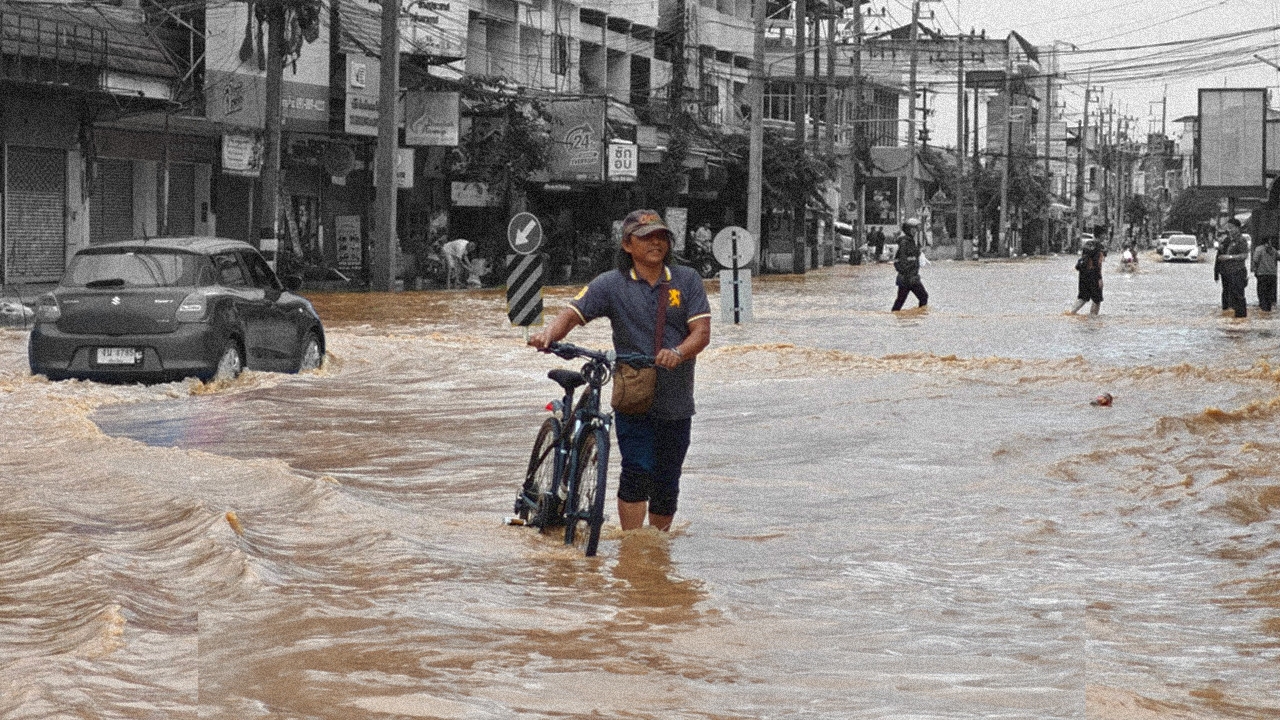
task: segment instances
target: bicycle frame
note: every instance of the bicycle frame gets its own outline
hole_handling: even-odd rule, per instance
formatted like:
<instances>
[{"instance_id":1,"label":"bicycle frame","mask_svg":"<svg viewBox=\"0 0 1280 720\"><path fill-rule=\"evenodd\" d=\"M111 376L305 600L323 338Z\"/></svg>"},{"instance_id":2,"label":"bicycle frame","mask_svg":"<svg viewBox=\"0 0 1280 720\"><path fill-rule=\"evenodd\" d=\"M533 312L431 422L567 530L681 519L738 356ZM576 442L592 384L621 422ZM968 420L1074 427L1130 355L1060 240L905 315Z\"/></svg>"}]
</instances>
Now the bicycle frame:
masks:
<instances>
[{"instance_id":1,"label":"bicycle frame","mask_svg":"<svg viewBox=\"0 0 1280 720\"><path fill-rule=\"evenodd\" d=\"M565 543L573 545L578 521L584 521L587 527L586 555L594 555L603 516L603 498L612 424L612 412L601 412L601 391L611 378L616 355L612 352L593 351L566 343L554 343L546 350L566 360L586 358L580 372L558 369L547 374L564 389L562 398L547 404L553 415L545 424L530 460L529 470L515 504L515 510L522 518L532 513L542 531L557 524L565 524ZM594 438L596 469L584 467L583 447L587 447L587 438ZM536 483L550 452L554 452L549 486ZM589 507L580 507L580 495L584 489L595 489ZM645 356L628 356L625 361L637 364L651 363L652 359ZM549 444L543 444L549 427L554 433ZM582 394L577 396L577 388L584 387Z\"/></svg>"}]
</instances>

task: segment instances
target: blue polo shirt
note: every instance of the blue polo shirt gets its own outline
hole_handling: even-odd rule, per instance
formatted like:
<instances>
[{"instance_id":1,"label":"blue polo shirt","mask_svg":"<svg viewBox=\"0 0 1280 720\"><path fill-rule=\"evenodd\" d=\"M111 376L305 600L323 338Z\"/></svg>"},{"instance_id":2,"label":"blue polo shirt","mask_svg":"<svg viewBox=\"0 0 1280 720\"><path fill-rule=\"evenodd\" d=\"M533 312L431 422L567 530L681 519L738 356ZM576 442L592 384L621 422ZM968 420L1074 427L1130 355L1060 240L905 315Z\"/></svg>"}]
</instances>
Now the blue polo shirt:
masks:
<instances>
[{"instance_id":1,"label":"blue polo shirt","mask_svg":"<svg viewBox=\"0 0 1280 720\"><path fill-rule=\"evenodd\" d=\"M651 286L632 270L625 274L615 269L599 275L569 303L585 324L598 317L609 317L614 347L618 353L653 355L660 284ZM710 316L709 302L700 276L691 267L676 266L663 269L669 285L669 298L662 344L664 348L676 348L689 334L689 322ZM690 359L671 370L659 369L652 415L668 419L684 419L695 413L693 396L695 360Z\"/></svg>"}]
</instances>

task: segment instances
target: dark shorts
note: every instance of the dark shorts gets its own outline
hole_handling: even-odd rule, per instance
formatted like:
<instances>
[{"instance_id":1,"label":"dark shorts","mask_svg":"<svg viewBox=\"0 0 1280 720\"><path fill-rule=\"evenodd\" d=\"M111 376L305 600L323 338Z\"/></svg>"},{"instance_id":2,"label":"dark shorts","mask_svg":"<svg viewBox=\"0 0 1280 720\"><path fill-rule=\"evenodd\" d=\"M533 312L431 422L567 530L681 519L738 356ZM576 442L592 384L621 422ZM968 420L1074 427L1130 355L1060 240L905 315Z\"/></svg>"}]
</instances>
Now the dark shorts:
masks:
<instances>
[{"instance_id":1,"label":"dark shorts","mask_svg":"<svg viewBox=\"0 0 1280 720\"><path fill-rule=\"evenodd\" d=\"M657 515L674 515L676 511L682 467L690 442L691 419L671 420L642 415L627 415L615 413L615 429L622 467L617 497L624 502L648 502L650 513Z\"/></svg>"},{"instance_id":2,"label":"dark shorts","mask_svg":"<svg viewBox=\"0 0 1280 720\"><path fill-rule=\"evenodd\" d=\"M1078 285L1078 299L1099 303L1103 302L1103 293L1102 288L1096 280L1090 279L1080 278Z\"/></svg>"}]
</instances>

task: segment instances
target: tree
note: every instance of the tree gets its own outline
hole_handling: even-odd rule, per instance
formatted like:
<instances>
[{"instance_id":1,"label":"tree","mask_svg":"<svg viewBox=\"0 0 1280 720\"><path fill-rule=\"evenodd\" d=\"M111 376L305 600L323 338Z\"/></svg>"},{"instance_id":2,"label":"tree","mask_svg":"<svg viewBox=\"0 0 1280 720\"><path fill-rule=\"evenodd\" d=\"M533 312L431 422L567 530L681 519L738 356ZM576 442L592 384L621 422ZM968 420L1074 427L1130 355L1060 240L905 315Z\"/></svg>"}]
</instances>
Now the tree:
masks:
<instances>
[{"instance_id":1,"label":"tree","mask_svg":"<svg viewBox=\"0 0 1280 720\"><path fill-rule=\"evenodd\" d=\"M1198 187L1192 187L1185 190L1175 198L1169 211L1166 227L1192 233L1203 223L1210 221L1216 217L1219 211L1218 199Z\"/></svg>"},{"instance_id":2,"label":"tree","mask_svg":"<svg viewBox=\"0 0 1280 720\"><path fill-rule=\"evenodd\" d=\"M465 76L459 83L459 93L472 104L472 123L470 129L461 137L458 157L450 171L453 176L473 182L482 182L499 189L509 210L514 213L524 194L523 184L529 176L546 168L551 145L550 118L542 104L536 100L521 95L513 84L501 77Z\"/></svg>"},{"instance_id":3,"label":"tree","mask_svg":"<svg viewBox=\"0 0 1280 720\"><path fill-rule=\"evenodd\" d=\"M826 185L837 177L838 161L834 154L805 148L785 134L766 127L764 135L764 151L762 161L762 204L767 214L769 208L789 208L803 201L830 210L826 203L824 192ZM743 135L720 135L713 140L724 152L728 160L727 175L729 179L720 196L726 204L745 207L747 191L747 167L749 138Z\"/></svg>"}]
</instances>

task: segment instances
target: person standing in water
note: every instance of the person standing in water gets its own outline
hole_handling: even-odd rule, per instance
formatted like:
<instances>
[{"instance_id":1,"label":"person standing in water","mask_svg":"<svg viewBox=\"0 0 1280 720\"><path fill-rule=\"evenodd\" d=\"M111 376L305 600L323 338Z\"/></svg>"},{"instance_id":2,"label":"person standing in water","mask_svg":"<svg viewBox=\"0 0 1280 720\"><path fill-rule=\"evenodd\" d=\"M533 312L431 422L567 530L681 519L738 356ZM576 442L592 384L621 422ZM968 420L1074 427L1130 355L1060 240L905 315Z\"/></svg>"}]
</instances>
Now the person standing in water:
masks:
<instances>
[{"instance_id":1,"label":"person standing in water","mask_svg":"<svg viewBox=\"0 0 1280 720\"><path fill-rule=\"evenodd\" d=\"M916 237L920 227L920 220L914 217L906 220L902 225L902 232L894 263L895 268L898 272L896 280L897 296L891 310L895 312L901 310L909 293L914 293L918 301L918 307L925 307L928 302L928 294L920 278L920 247Z\"/></svg>"},{"instance_id":2,"label":"person standing in water","mask_svg":"<svg viewBox=\"0 0 1280 720\"><path fill-rule=\"evenodd\" d=\"M1082 253L1076 264L1076 269L1078 273L1078 293L1077 300L1070 312L1075 315L1086 302L1092 302L1090 315L1098 315L1103 298L1103 285L1102 270L1105 254L1096 240L1090 239L1083 244Z\"/></svg>"},{"instance_id":3,"label":"person standing in water","mask_svg":"<svg viewBox=\"0 0 1280 720\"><path fill-rule=\"evenodd\" d=\"M1252 258L1252 265L1256 280L1256 288L1260 309L1269 313L1274 307L1277 299L1277 251L1273 244L1273 239L1262 239L1253 251Z\"/></svg>"},{"instance_id":4,"label":"person standing in water","mask_svg":"<svg viewBox=\"0 0 1280 720\"><path fill-rule=\"evenodd\" d=\"M1248 242L1243 235L1241 222L1235 218L1230 218L1226 225L1227 237L1219 249L1216 259L1218 272L1221 276L1228 300L1236 318L1248 317L1245 293L1248 281L1248 272L1246 264L1249 254Z\"/></svg>"}]
</instances>

